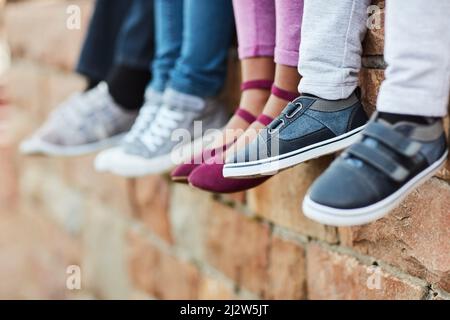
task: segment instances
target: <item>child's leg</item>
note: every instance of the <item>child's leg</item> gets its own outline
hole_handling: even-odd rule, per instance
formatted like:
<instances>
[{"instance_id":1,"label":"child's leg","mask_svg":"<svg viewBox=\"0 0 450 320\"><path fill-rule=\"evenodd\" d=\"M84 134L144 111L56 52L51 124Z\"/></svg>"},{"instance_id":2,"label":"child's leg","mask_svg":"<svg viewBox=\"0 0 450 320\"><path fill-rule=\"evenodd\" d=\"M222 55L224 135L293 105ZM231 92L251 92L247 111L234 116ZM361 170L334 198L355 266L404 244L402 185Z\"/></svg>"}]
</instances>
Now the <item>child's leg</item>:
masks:
<instances>
[{"instance_id":1,"label":"child's leg","mask_svg":"<svg viewBox=\"0 0 450 320\"><path fill-rule=\"evenodd\" d=\"M386 78L381 87L377 105L378 111L407 115L414 115L430 117L442 117L447 114L448 100L450 85L450 32L448 15L450 14L450 2L435 0L425 2L418 0L408 1L407 5L402 1L387 1L386 16L386 34L385 57L388 66L385 74ZM421 17L414 20L413 26L411 17Z\"/></svg>"},{"instance_id":2,"label":"child's leg","mask_svg":"<svg viewBox=\"0 0 450 320\"><path fill-rule=\"evenodd\" d=\"M233 6L239 45L238 49L241 66L242 83L246 83L250 81L261 80L273 81L275 74L275 66L274 62L276 25L275 8L275 0L233 0ZM266 88L253 88L242 91L239 108L246 110L256 118L262 111L270 96L270 90L267 86ZM238 115L234 115L228 123L225 130L226 136L220 138L213 145L217 147L231 142L243 133L242 132L248 128L251 123Z\"/></svg>"},{"instance_id":3,"label":"child's leg","mask_svg":"<svg viewBox=\"0 0 450 320\"><path fill-rule=\"evenodd\" d=\"M302 30L302 40L300 48L299 71L302 76L299 88L299 92L312 94L324 99L335 100L348 98L358 85L358 75L361 65L362 42L366 32L367 9L371 2L370 0L344 0L333 3L327 0L315 0L311 1L305 0L304 15Z\"/></svg>"},{"instance_id":4,"label":"child's leg","mask_svg":"<svg viewBox=\"0 0 450 320\"><path fill-rule=\"evenodd\" d=\"M262 130L263 124L255 124L238 142L239 146L246 145L235 154L230 151L227 155L227 164L224 168L224 177L249 177L272 174L304 162L345 148L357 140L359 132L363 129L367 119L358 94L355 90L358 82L357 74L360 68L363 37L366 29L367 9L370 0L346 0L331 2L322 0L305 0L302 19L291 14L296 10L289 8L283 12L284 19L276 18L286 23L277 34L283 35L283 29L287 30L286 40L278 46L276 51L282 57L276 57L277 65L277 73L282 75L276 77L275 86L286 91L292 91L299 79L292 67L296 51L292 44L297 31L297 46L300 41L299 73L304 76L299 87L303 95L296 100L296 95L284 93L270 99L264 111L268 115L277 118ZM280 9L286 9L286 1L279 1ZM292 31L296 21L301 22L296 31ZM287 45L286 49L280 50L283 44ZM297 4L301 11L301 4L300 0ZM282 67L281 62L290 64ZM258 140L253 139L258 132Z\"/></svg>"},{"instance_id":5,"label":"child's leg","mask_svg":"<svg viewBox=\"0 0 450 320\"><path fill-rule=\"evenodd\" d=\"M183 36L181 54L170 73L169 87L175 90L183 93L205 98L216 96L223 87L226 75L227 61L228 52L231 41L233 28L233 23L232 6L230 0L184 0L183 17Z\"/></svg>"},{"instance_id":6,"label":"child's leg","mask_svg":"<svg viewBox=\"0 0 450 320\"><path fill-rule=\"evenodd\" d=\"M270 95L270 88L274 78L275 66L273 59L275 47L275 0L234 0L233 5L239 45L238 51L241 62L241 69L243 89L238 110L226 125L223 135L218 137L209 147L213 149L222 150L222 146L227 146L238 138L261 113ZM215 165L204 164L199 168L198 163L179 166L171 175L176 181L187 181L188 176L192 178L192 184L202 188L208 188L204 184L207 180L211 182L218 179L223 179L221 172ZM195 178L193 172L197 168ZM218 186L222 185L218 182Z\"/></svg>"},{"instance_id":7,"label":"child's leg","mask_svg":"<svg viewBox=\"0 0 450 320\"><path fill-rule=\"evenodd\" d=\"M175 64L181 53L183 30L183 20L184 0L154 0L155 16L155 56L152 65L152 79L150 87L157 92L163 92L167 85L169 78L170 71L175 67Z\"/></svg>"},{"instance_id":8,"label":"child's leg","mask_svg":"<svg viewBox=\"0 0 450 320\"><path fill-rule=\"evenodd\" d=\"M303 12L303 0L295 0L285 1L275 0L276 24L276 38L275 57L276 69L275 73L274 86L285 91L292 93L290 96L295 99L300 77L297 70L299 52L301 24ZM277 117L285 107L290 100L286 97L282 97L276 94L271 94L262 112L265 115L271 118ZM261 129L265 127L266 123L258 121L253 123L247 131L237 142L235 147L227 153L230 154L240 149L254 139Z\"/></svg>"},{"instance_id":9,"label":"child's leg","mask_svg":"<svg viewBox=\"0 0 450 320\"><path fill-rule=\"evenodd\" d=\"M144 100L144 93L150 79L150 73L149 66L153 56L154 22L153 1L143 0L132 0L128 14L119 33L115 51L115 56L114 65L108 76L107 81L111 95L119 105L128 110L138 110L141 106Z\"/></svg>"},{"instance_id":10,"label":"child's leg","mask_svg":"<svg viewBox=\"0 0 450 320\"><path fill-rule=\"evenodd\" d=\"M417 187L435 174L447 159L447 145L441 117L447 113L448 94L450 87L450 60L448 54L450 43L450 31L448 27L448 16L450 12L450 5L447 1L431 0L426 2L418 0L406 1L389 0L386 9L386 40L385 55L389 65L377 104L380 111L367 126L362 133L363 137L358 143L346 150L314 184L304 202L304 210L307 215L317 221L333 225L357 225L371 222L382 217L398 206L403 199Z\"/></svg>"},{"instance_id":11,"label":"child's leg","mask_svg":"<svg viewBox=\"0 0 450 320\"><path fill-rule=\"evenodd\" d=\"M97 0L95 5L95 9L91 19L89 27L80 55L76 70L79 73L87 77L90 82L92 81L95 84L88 84L88 87L92 87L100 81L105 80L114 63L116 44L120 30L126 18L132 3L131 1L119 1Z\"/></svg>"},{"instance_id":12,"label":"child's leg","mask_svg":"<svg viewBox=\"0 0 450 320\"><path fill-rule=\"evenodd\" d=\"M22 144L21 149L26 154L42 153L50 155L73 156L97 151L117 144L125 133L130 129L142 104L145 89L150 77L149 65L153 54L153 2L145 0L121 1L104 1L97 2L97 7L86 43L82 53L78 70L94 80L106 80L107 84L101 84L82 94L63 102L41 128L29 139Z\"/></svg>"}]
</instances>

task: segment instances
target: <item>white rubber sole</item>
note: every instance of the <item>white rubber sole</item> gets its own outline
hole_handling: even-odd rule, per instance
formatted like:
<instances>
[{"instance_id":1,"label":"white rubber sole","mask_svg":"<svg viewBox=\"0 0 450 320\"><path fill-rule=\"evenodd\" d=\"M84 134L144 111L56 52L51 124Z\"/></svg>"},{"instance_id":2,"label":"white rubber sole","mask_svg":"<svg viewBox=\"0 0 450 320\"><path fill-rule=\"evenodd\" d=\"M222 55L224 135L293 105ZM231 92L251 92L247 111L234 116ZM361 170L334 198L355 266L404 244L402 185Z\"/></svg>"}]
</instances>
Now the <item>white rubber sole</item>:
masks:
<instances>
[{"instance_id":1,"label":"white rubber sole","mask_svg":"<svg viewBox=\"0 0 450 320\"><path fill-rule=\"evenodd\" d=\"M359 141L361 132L365 126L360 127L340 136L317 143L289 153L265 159L243 163L235 163L225 164L223 171L224 178L248 178L262 176L273 175L281 171L313 159L342 150Z\"/></svg>"},{"instance_id":2,"label":"white rubber sole","mask_svg":"<svg viewBox=\"0 0 450 320\"><path fill-rule=\"evenodd\" d=\"M98 142L76 146L64 146L64 147L56 145L43 141L38 138L33 138L26 140L20 144L19 149L20 152L25 155L40 155L60 157L72 157L86 155L100 151L118 145L125 135L126 134L121 134L108 138L104 139Z\"/></svg>"},{"instance_id":3,"label":"white rubber sole","mask_svg":"<svg viewBox=\"0 0 450 320\"><path fill-rule=\"evenodd\" d=\"M137 178L146 176L151 175L161 174L169 172L175 167L171 160L171 154L165 155L158 157L150 159L146 159L141 157L123 153L111 164L108 171L116 175L121 176L127 178Z\"/></svg>"},{"instance_id":4,"label":"white rubber sole","mask_svg":"<svg viewBox=\"0 0 450 320\"><path fill-rule=\"evenodd\" d=\"M200 137L187 144L181 145L174 149L171 153L154 158L148 159L138 156L125 153L120 147L105 151L97 156L94 164L97 171L102 172L110 172L117 175L128 178L137 178L149 175L164 174L169 172L174 169L177 165L190 162L192 155L197 153L204 147L204 143L210 140L214 137L215 133Z\"/></svg>"},{"instance_id":5,"label":"white rubber sole","mask_svg":"<svg viewBox=\"0 0 450 320\"><path fill-rule=\"evenodd\" d=\"M116 158L123 152L121 147L119 144L119 146L108 149L101 152L95 157L94 163L94 167L97 172L108 172Z\"/></svg>"},{"instance_id":6,"label":"white rubber sole","mask_svg":"<svg viewBox=\"0 0 450 320\"><path fill-rule=\"evenodd\" d=\"M448 155L448 150L440 159L412 179L396 192L384 199L376 203L369 206L355 209L338 209L322 205L314 202L307 194L303 202L303 212L305 216L317 222L327 225L339 227L340 226L354 226L366 224L382 218L399 205L409 193L433 176L446 162Z\"/></svg>"}]
</instances>

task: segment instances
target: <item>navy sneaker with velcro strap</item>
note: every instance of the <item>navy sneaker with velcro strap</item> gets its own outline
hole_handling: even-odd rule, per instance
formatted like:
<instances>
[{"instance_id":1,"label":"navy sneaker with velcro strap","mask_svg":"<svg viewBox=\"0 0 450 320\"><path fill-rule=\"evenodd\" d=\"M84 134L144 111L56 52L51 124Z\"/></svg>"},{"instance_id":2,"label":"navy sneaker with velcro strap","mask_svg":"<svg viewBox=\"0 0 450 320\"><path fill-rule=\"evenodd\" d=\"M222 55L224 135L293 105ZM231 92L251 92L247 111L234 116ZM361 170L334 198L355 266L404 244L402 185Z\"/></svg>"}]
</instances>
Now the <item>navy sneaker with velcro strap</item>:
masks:
<instances>
[{"instance_id":1,"label":"navy sneaker with velcro strap","mask_svg":"<svg viewBox=\"0 0 450 320\"><path fill-rule=\"evenodd\" d=\"M384 216L397 206L410 192L437 172L446 161L448 152L446 137L441 119L428 119L427 123L420 124L406 121L399 122L392 124L384 120L378 115L374 115L373 119L363 131L361 141L348 148L313 184L303 202L303 211L306 216L321 223L336 226L348 226L359 225L371 222Z\"/></svg>"}]
</instances>

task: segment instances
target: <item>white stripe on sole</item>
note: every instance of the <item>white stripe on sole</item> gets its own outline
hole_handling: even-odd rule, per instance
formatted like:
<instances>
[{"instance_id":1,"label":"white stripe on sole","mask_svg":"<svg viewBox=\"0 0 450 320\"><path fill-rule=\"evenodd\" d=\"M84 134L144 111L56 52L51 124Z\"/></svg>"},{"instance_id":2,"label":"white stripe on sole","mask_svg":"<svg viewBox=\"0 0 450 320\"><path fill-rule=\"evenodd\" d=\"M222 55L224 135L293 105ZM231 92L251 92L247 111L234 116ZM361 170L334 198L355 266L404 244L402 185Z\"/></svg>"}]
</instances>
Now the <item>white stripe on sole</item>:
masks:
<instances>
[{"instance_id":1,"label":"white stripe on sole","mask_svg":"<svg viewBox=\"0 0 450 320\"><path fill-rule=\"evenodd\" d=\"M26 140L20 145L19 150L22 154L27 155L42 155L60 157L71 157L87 155L93 153L115 146L122 140L126 133L107 138L97 142L93 143L86 144L78 146L60 146L49 143L37 138Z\"/></svg>"},{"instance_id":2,"label":"white stripe on sole","mask_svg":"<svg viewBox=\"0 0 450 320\"><path fill-rule=\"evenodd\" d=\"M281 155L261 160L244 163L235 163L225 164L223 171L224 178L246 178L262 176L273 175L281 171L313 159L345 149L360 140L360 133L364 128L366 126L362 126L343 135L317 143L313 145Z\"/></svg>"},{"instance_id":3,"label":"white stripe on sole","mask_svg":"<svg viewBox=\"0 0 450 320\"><path fill-rule=\"evenodd\" d=\"M139 156L127 154L122 151L117 152L115 159L111 159L111 162L107 165L99 165L100 161L95 165L102 171L109 171L114 174L128 178L136 178L151 175L168 173L169 172L184 161L190 161L191 157L192 157L191 152L201 152L204 141L209 141L217 133L212 133L195 139L191 142L177 147L168 154L149 159Z\"/></svg>"}]
</instances>

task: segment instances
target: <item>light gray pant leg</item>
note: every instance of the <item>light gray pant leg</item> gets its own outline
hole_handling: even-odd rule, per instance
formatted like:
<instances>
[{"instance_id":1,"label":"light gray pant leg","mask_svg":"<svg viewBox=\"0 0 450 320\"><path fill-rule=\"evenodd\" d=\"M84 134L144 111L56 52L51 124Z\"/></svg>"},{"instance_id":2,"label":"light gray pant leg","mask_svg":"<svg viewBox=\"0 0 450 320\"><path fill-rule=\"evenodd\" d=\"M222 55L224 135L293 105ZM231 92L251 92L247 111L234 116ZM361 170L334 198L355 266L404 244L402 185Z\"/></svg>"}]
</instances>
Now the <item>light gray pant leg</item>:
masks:
<instances>
[{"instance_id":1,"label":"light gray pant leg","mask_svg":"<svg viewBox=\"0 0 450 320\"><path fill-rule=\"evenodd\" d=\"M450 0L388 0L386 4L386 31L385 58L388 65L386 72L386 79L382 85L377 104L379 111L401 114L442 117L446 115L450 85Z\"/></svg>"},{"instance_id":2,"label":"light gray pant leg","mask_svg":"<svg viewBox=\"0 0 450 320\"><path fill-rule=\"evenodd\" d=\"M358 85L358 76L361 66L362 44L367 27L368 14L367 10L370 5L371 0L340 0L336 1L324 0L305 0L299 60L299 72L303 77L299 86L299 92L313 94L325 99L335 100L348 98Z\"/></svg>"}]
</instances>

